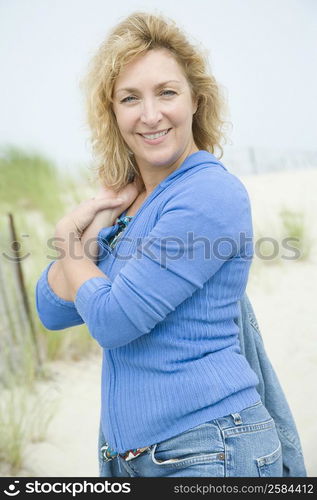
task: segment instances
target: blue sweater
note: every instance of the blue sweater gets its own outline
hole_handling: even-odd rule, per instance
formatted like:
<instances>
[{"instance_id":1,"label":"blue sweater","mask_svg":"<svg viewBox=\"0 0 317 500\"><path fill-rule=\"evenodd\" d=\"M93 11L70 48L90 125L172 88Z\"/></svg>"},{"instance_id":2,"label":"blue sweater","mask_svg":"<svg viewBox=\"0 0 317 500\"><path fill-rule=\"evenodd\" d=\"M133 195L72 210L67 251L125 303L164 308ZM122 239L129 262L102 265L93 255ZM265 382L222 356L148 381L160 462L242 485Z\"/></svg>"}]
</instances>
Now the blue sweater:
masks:
<instances>
[{"instance_id":1,"label":"blue sweater","mask_svg":"<svg viewBox=\"0 0 317 500\"><path fill-rule=\"evenodd\" d=\"M261 399L255 388L259 380L240 351L237 320L239 314L238 302L245 290L253 253L251 212L248 195L242 183L233 175L211 154L205 151L199 151L189 156L181 166L162 181L145 201L120 237L115 248L111 249L107 242L118 229L118 225L102 229L98 236L100 251L98 266L108 277L94 277L83 283L77 292L74 303L59 298L48 285L47 278L48 266L39 278L36 289L36 301L39 317L46 328L56 330L85 322L91 334L103 348L101 421L103 433L111 447L120 453L127 450L147 446L169 438L209 420L242 410Z\"/></svg>"}]
</instances>

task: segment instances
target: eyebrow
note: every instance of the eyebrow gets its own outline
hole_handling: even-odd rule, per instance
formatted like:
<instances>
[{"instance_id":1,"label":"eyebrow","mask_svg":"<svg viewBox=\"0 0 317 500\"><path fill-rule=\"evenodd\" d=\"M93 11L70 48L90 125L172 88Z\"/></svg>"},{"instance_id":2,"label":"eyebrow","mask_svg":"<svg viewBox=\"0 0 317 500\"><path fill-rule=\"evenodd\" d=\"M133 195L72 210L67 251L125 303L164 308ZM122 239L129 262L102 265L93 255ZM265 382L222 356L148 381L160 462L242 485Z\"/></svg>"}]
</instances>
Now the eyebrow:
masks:
<instances>
[{"instance_id":1,"label":"eyebrow","mask_svg":"<svg viewBox=\"0 0 317 500\"><path fill-rule=\"evenodd\" d=\"M176 83L182 83L178 80L167 80L169 81L162 82L154 86L156 87L153 88L157 89L163 87L168 84L173 82ZM139 90L135 88L127 87L129 88L120 88L114 93L116 94L123 91L128 92L136 92Z\"/></svg>"}]
</instances>

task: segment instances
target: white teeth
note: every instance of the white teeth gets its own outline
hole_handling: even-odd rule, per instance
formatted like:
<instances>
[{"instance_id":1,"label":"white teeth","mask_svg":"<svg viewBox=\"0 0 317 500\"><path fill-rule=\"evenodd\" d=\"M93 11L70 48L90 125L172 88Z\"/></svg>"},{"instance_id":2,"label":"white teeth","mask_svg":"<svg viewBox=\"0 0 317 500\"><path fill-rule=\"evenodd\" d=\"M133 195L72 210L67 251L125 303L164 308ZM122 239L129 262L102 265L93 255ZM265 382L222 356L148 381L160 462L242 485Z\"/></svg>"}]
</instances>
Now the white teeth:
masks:
<instances>
[{"instance_id":1,"label":"white teeth","mask_svg":"<svg viewBox=\"0 0 317 500\"><path fill-rule=\"evenodd\" d=\"M167 134L168 130L167 128L167 130L154 134L142 134L144 138L150 139L152 140L160 137Z\"/></svg>"}]
</instances>

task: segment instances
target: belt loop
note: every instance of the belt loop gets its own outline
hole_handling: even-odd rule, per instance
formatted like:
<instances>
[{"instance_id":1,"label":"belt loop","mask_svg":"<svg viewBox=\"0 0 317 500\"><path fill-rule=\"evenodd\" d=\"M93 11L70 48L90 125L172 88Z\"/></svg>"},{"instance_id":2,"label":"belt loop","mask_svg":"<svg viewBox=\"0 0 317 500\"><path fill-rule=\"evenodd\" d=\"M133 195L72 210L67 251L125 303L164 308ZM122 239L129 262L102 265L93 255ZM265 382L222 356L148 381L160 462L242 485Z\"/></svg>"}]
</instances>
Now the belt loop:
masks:
<instances>
[{"instance_id":1,"label":"belt loop","mask_svg":"<svg viewBox=\"0 0 317 500\"><path fill-rule=\"evenodd\" d=\"M242 420L241 415L238 413L235 413L231 414L233 418L235 426L236 425L241 425L243 423Z\"/></svg>"}]
</instances>

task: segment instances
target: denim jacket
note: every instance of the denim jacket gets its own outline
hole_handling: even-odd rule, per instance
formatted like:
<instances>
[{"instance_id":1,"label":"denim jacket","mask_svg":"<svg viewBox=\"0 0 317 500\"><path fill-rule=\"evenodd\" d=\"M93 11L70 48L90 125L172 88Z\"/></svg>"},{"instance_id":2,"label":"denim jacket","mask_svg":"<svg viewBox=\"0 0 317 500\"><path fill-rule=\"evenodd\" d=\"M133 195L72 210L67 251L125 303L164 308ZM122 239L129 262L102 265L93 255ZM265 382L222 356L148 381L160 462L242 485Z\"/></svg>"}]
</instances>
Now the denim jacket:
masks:
<instances>
[{"instance_id":1,"label":"denim jacket","mask_svg":"<svg viewBox=\"0 0 317 500\"><path fill-rule=\"evenodd\" d=\"M306 477L306 471L299 437L293 417L282 388L266 352L256 318L251 303L245 293L240 302L240 315L238 319L239 331L239 338L242 352L257 375L260 381L257 389L265 406L274 420L282 447L283 463L283 477Z\"/></svg>"}]
</instances>

